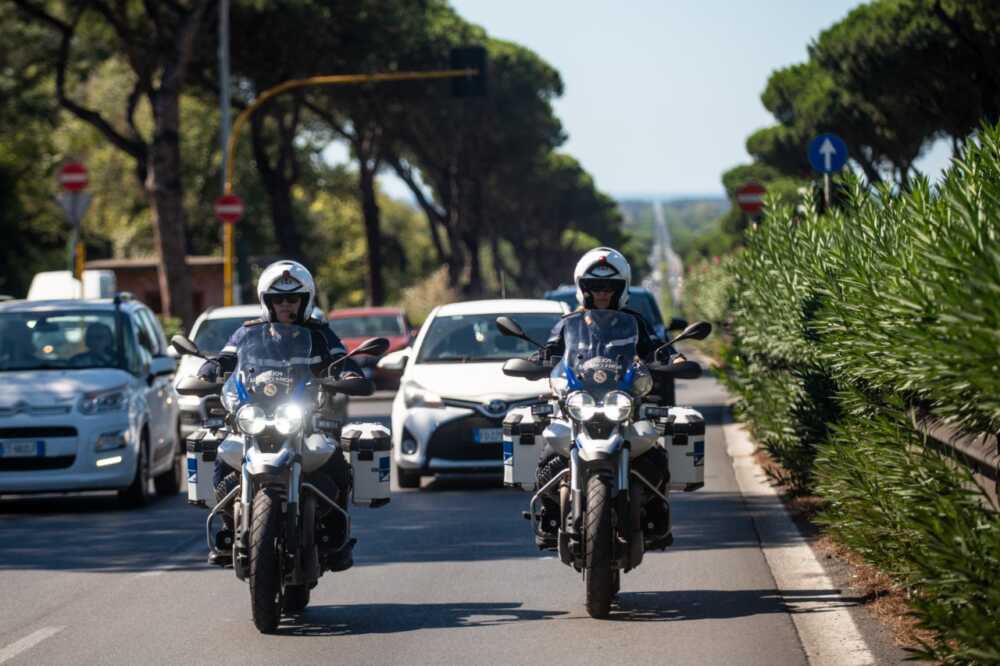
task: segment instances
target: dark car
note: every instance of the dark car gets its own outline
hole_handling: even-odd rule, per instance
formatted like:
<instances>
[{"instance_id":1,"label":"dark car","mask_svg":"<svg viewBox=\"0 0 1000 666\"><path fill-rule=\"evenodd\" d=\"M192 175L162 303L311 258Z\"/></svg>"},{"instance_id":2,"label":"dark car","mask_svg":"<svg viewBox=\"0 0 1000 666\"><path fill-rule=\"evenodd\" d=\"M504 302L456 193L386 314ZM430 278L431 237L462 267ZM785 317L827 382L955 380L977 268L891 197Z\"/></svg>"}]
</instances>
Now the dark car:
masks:
<instances>
[{"instance_id":1,"label":"dark car","mask_svg":"<svg viewBox=\"0 0 1000 666\"><path fill-rule=\"evenodd\" d=\"M649 290L641 287L630 287L627 307L640 313L651 327L656 337L664 342L669 338L669 331L678 331L683 329L688 325L684 319L672 318L668 325L664 320L655 298ZM544 299L559 301L567 303L572 310L579 306L574 285L561 285L557 288L544 293ZM672 380L668 380L668 384L663 386L657 385L654 390L660 397L660 402L671 405L675 404L675 388Z\"/></svg>"}]
</instances>

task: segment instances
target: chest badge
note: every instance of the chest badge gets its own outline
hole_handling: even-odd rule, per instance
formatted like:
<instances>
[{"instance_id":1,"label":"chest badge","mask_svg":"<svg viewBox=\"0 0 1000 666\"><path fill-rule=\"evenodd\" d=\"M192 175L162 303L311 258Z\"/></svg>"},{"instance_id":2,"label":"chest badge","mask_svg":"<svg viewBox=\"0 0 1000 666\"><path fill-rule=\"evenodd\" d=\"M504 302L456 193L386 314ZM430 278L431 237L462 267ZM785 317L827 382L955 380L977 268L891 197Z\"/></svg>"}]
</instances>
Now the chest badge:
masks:
<instances>
[{"instance_id":1,"label":"chest badge","mask_svg":"<svg viewBox=\"0 0 1000 666\"><path fill-rule=\"evenodd\" d=\"M606 372L602 370L596 370L593 375L593 380L595 383L602 384L606 382L608 377Z\"/></svg>"},{"instance_id":2,"label":"chest badge","mask_svg":"<svg viewBox=\"0 0 1000 666\"><path fill-rule=\"evenodd\" d=\"M277 386L272 383L268 383L264 385L263 390L265 396L269 397L273 397L277 394L278 390Z\"/></svg>"}]
</instances>

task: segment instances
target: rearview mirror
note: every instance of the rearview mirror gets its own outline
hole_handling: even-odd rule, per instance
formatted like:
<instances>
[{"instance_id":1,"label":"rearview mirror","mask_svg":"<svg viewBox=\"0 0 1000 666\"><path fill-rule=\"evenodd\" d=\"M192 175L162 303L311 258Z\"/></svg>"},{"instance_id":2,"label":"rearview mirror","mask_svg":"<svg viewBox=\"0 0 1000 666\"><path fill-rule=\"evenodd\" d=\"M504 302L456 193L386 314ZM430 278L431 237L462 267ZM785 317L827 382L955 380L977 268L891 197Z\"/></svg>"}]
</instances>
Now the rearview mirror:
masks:
<instances>
[{"instance_id":1,"label":"rearview mirror","mask_svg":"<svg viewBox=\"0 0 1000 666\"><path fill-rule=\"evenodd\" d=\"M184 336L182 335L174 335L171 339L170 346L182 354L197 356L202 357L199 349L196 344Z\"/></svg>"},{"instance_id":2,"label":"rearview mirror","mask_svg":"<svg viewBox=\"0 0 1000 666\"><path fill-rule=\"evenodd\" d=\"M668 328L669 331L677 331L685 329L688 325L688 320L681 318L673 317L670 321Z\"/></svg>"},{"instance_id":3,"label":"rearview mirror","mask_svg":"<svg viewBox=\"0 0 1000 666\"><path fill-rule=\"evenodd\" d=\"M541 349L543 346L530 338L519 324L511 318L504 316L498 316L495 321L496 326L500 333L506 336L516 337L524 340Z\"/></svg>"},{"instance_id":4,"label":"rearview mirror","mask_svg":"<svg viewBox=\"0 0 1000 666\"><path fill-rule=\"evenodd\" d=\"M686 327L681 333L676 336L666 344L671 345L679 341L687 339L701 340L707 337L710 333L712 329L711 324L705 321L698 321Z\"/></svg>"},{"instance_id":5,"label":"rearview mirror","mask_svg":"<svg viewBox=\"0 0 1000 666\"><path fill-rule=\"evenodd\" d=\"M390 345L389 339L380 337L378 338L371 338L364 341L348 354L349 356L358 355L364 355L381 356L386 353Z\"/></svg>"}]
</instances>

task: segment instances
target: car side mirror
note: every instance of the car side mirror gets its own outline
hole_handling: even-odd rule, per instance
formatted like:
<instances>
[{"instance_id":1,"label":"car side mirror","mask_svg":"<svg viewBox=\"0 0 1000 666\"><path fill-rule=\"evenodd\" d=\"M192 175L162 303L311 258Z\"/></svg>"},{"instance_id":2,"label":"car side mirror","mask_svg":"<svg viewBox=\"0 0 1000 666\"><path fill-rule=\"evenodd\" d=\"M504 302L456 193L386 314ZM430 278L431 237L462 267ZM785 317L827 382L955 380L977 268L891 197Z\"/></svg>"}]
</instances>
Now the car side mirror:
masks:
<instances>
[{"instance_id":1,"label":"car side mirror","mask_svg":"<svg viewBox=\"0 0 1000 666\"><path fill-rule=\"evenodd\" d=\"M388 354L380 359L377 363L377 367L381 369L393 372L402 372L407 365L410 353L410 349L407 348Z\"/></svg>"}]
</instances>

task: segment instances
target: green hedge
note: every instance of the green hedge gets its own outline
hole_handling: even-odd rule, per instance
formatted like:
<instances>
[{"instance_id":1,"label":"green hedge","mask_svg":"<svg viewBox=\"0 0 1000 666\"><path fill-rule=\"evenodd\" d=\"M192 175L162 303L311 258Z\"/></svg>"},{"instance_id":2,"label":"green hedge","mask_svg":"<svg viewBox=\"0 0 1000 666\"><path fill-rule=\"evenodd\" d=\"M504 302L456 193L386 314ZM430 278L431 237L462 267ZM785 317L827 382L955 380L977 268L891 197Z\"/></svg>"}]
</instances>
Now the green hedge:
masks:
<instances>
[{"instance_id":1,"label":"green hedge","mask_svg":"<svg viewBox=\"0 0 1000 666\"><path fill-rule=\"evenodd\" d=\"M917 651L923 657L956 664L1000 662L1000 518L961 467L925 446L907 414L918 406L971 432L1000 432L1000 128L985 128L934 188L918 177L904 194L885 188L869 191L849 176L843 184L844 206L820 216L809 201L803 209L775 206L758 229L748 232L747 247L729 261L726 305L732 342L724 379L739 399L737 409L759 442L785 466L793 492L817 493L827 501L821 519L833 534L914 592L917 620L939 638Z\"/></svg>"}]
</instances>

